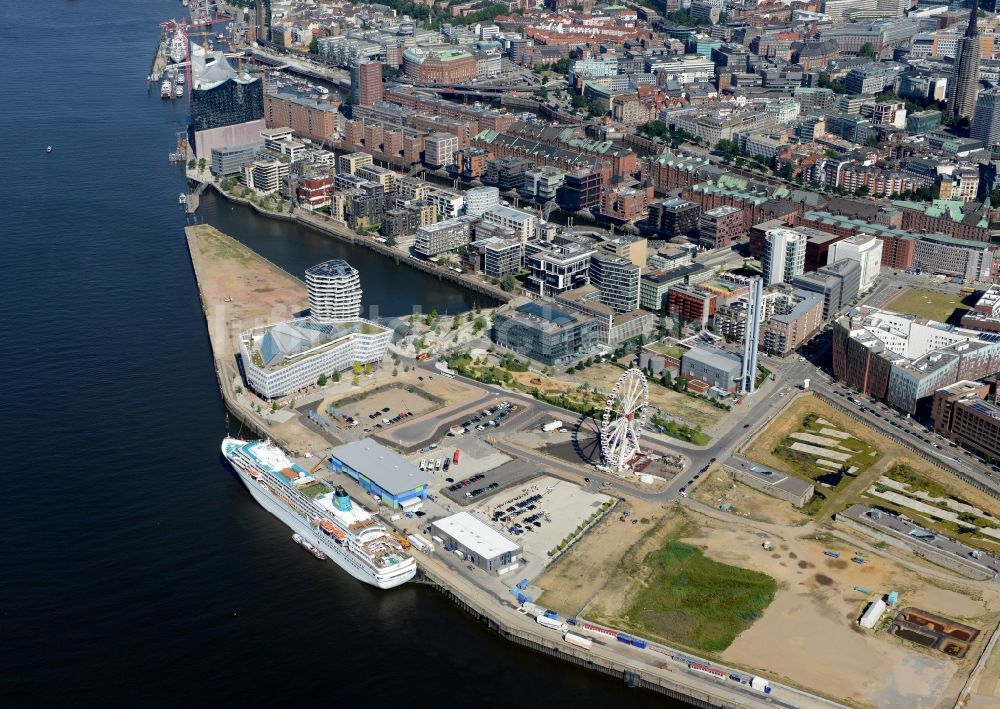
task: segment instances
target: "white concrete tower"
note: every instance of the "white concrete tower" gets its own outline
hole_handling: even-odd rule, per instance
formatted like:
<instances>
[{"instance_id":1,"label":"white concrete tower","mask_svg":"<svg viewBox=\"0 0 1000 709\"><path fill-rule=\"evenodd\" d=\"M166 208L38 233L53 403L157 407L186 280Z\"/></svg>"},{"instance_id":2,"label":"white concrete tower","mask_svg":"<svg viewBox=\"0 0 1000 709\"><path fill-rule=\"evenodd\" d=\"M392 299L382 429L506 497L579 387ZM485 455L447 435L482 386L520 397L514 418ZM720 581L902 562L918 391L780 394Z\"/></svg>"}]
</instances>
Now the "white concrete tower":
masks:
<instances>
[{"instance_id":1,"label":"white concrete tower","mask_svg":"<svg viewBox=\"0 0 1000 709\"><path fill-rule=\"evenodd\" d=\"M311 316L317 321L326 322L353 320L360 317L362 293L359 272L342 259L335 259L312 266L305 272Z\"/></svg>"},{"instance_id":2,"label":"white concrete tower","mask_svg":"<svg viewBox=\"0 0 1000 709\"><path fill-rule=\"evenodd\" d=\"M763 299L763 279L758 277L751 280L748 298L749 307L748 307L741 375L740 392L744 394L752 394L755 390L755 384L758 359L758 349L762 315Z\"/></svg>"}]
</instances>

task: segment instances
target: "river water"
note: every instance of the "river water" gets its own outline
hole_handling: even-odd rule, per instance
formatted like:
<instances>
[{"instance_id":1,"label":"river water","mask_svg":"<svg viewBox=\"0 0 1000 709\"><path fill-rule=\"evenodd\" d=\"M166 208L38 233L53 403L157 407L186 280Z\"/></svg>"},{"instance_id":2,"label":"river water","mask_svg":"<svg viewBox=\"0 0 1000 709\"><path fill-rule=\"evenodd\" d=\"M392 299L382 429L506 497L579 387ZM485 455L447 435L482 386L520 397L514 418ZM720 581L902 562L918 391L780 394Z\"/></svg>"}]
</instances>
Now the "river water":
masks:
<instances>
[{"instance_id":1,"label":"river water","mask_svg":"<svg viewBox=\"0 0 1000 709\"><path fill-rule=\"evenodd\" d=\"M182 173L165 160L186 120L186 103L147 95L144 84L160 21L182 13L175 0L48 1L31 3L0 2L0 65L4 66L6 167L0 180L6 210L1 292L4 491L0 498L0 696L4 705L178 705L417 704L557 706L671 706L669 701L503 642L431 590L415 585L383 593L356 582L332 564L321 564L292 544L288 529L256 505L220 462L218 451L225 427L208 341L183 235L185 217L176 202L184 186ZM362 271L367 303L378 305L384 315L405 314L416 304L443 312L470 308L476 296L304 230L257 218L210 197L204 214L292 272L329 257L346 256Z\"/></svg>"}]
</instances>

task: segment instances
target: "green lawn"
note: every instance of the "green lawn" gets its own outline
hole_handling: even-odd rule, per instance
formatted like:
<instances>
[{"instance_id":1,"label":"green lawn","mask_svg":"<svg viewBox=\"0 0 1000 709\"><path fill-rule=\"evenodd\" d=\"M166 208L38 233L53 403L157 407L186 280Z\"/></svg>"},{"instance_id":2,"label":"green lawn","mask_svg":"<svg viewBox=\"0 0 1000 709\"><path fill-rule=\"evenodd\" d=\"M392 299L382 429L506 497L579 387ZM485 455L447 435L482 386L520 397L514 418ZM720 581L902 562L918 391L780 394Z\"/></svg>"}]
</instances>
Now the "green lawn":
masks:
<instances>
[{"instance_id":1,"label":"green lawn","mask_svg":"<svg viewBox=\"0 0 1000 709\"><path fill-rule=\"evenodd\" d=\"M324 493L332 491L330 487L321 481L316 482L298 489L308 498L313 499Z\"/></svg>"},{"instance_id":2,"label":"green lawn","mask_svg":"<svg viewBox=\"0 0 1000 709\"><path fill-rule=\"evenodd\" d=\"M893 311L910 314L939 321L956 323L964 312L970 309L962 303L962 295L921 289L902 289L899 294L889 302L886 308Z\"/></svg>"},{"instance_id":3,"label":"green lawn","mask_svg":"<svg viewBox=\"0 0 1000 709\"><path fill-rule=\"evenodd\" d=\"M663 548L648 555L644 563L652 569L651 575L626 617L636 632L647 631L662 638L701 651L720 652L727 648L736 637L758 619L773 599L777 585L774 579L764 574L710 560L696 547L671 539Z\"/></svg>"}]
</instances>

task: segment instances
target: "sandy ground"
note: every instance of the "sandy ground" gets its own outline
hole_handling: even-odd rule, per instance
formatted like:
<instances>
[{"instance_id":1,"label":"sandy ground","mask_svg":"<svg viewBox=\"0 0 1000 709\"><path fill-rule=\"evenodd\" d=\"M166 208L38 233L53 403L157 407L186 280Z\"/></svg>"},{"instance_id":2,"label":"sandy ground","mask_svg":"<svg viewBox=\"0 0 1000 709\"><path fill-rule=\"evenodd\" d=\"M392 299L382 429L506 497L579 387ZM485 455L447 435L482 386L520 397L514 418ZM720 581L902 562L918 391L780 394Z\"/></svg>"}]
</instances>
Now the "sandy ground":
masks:
<instances>
[{"instance_id":1,"label":"sandy ground","mask_svg":"<svg viewBox=\"0 0 1000 709\"><path fill-rule=\"evenodd\" d=\"M764 522L785 524L791 526L801 525L809 521L809 517L795 509L791 504L783 502L735 481L719 470L715 470L707 475L689 496L719 509L726 502L731 505L729 512L737 516Z\"/></svg>"},{"instance_id":2,"label":"sandy ground","mask_svg":"<svg viewBox=\"0 0 1000 709\"><path fill-rule=\"evenodd\" d=\"M614 576L615 572L623 558L636 543L658 531L656 524L665 514L662 506L626 497L602 523L549 568L535 583L545 591L538 602L568 616L577 615ZM625 511L632 512L625 522L619 521ZM633 518L641 521L635 524L630 523ZM645 524L641 523L642 518L649 521Z\"/></svg>"},{"instance_id":3,"label":"sandy ground","mask_svg":"<svg viewBox=\"0 0 1000 709\"><path fill-rule=\"evenodd\" d=\"M197 225L186 228L191 255L206 311L209 333L217 357L230 356L236 352L236 336L247 329L288 319L309 307L304 283L265 260L236 240L207 225Z\"/></svg>"},{"instance_id":4,"label":"sandy ground","mask_svg":"<svg viewBox=\"0 0 1000 709\"><path fill-rule=\"evenodd\" d=\"M755 523L741 518L716 519L692 510L653 508L660 516L647 525L618 522L618 514L537 581L545 591L540 602L568 615L578 614L614 625L623 610L630 607L637 580L645 574L640 561L683 523L686 536L681 540L702 548L708 556L721 562L766 573L779 581L778 593L763 615L722 654L720 659L862 707L951 707L1000 615L1000 591L975 589L962 582L951 583L924 576L879 556L865 553L866 563L859 565L848 560L857 550L836 538L816 532L816 524L788 528L786 514L765 509L767 504L788 507L752 492L746 503L783 526L763 532ZM956 660L879 632L863 631L856 622L868 603L892 590L900 592L900 607L911 605L964 622L984 631L964 660ZM1000 659L983 674L983 687L1000 694ZM823 555L827 549L841 552L838 560ZM872 590L868 595L854 590L857 585ZM765 537L773 546L769 551L762 547Z\"/></svg>"},{"instance_id":5,"label":"sandy ground","mask_svg":"<svg viewBox=\"0 0 1000 709\"><path fill-rule=\"evenodd\" d=\"M767 573L779 581L779 592L761 619L736 639L722 658L858 704L882 707L934 707L955 699L963 677L976 661L981 641L964 661L957 661L897 639L882 632L863 631L855 622L869 602L893 589L900 593L900 606L914 606L985 628L996 615L1000 594L990 591L984 599L982 592L959 593L945 584L930 580L879 557L869 556L866 563L860 566L848 560L855 550L834 539L815 538L803 530L793 531L784 539L771 538L773 549L764 551L761 538L742 525L715 521L701 521L701 533L684 540L702 547L713 559ZM822 553L828 548L841 553L841 559L832 559ZM856 585L873 590L872 594L857 592Z\"/></svg>"},{"instance_id":6,"label":"sandy ground","mask_svg":"<svg viewBox=\"0 0 1000 709\"><path fill-rule=\"evenodd\" d=\"M1000 705L1000 651L995 648L972 689L970 698L967 704L968 709L994 709ZM993 628L984 628L984 633L988 635Z\"/></svg>"},{"instance_id":7,"label":"sandy ground","mask_svg":"<svg viewBox=\"0 0 1000 709\"><path fill-rule=\"evenodd\" d=\"M692 426L699 425L705 430L713 426L727 413L720 409L717 409L702 401L655 384L649 383L650 404L658 408L671 418L680 420ZM602 392L609 392L622 374L624 370L609 364L598 364L573 375L579 381L584 381Z\"/></svg>"}]
</instances>

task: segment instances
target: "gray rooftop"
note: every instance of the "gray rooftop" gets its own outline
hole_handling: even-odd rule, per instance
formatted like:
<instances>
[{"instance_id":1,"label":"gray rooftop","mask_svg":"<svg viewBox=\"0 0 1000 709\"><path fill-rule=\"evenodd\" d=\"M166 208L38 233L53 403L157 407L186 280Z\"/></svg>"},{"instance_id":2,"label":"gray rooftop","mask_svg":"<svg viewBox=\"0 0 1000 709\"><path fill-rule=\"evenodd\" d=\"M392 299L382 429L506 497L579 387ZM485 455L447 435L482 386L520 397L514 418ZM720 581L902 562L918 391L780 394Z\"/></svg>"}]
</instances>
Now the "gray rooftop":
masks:
<instances>
[{"instance_id":1,"label":"gray rooftop","mask_svg":"<svg viewBox=\"0 0 1000 709\"><path fill-rule=\"evenodd\" d=\"M687 351L683 356L684 358L703 363L709 366L722 371L733 371L733 369L740 370L742 367L742 361L740 357L736 355L714 347L702 346L696 346Z\"/></svg>"},{"instance_id":2,"label":"gray rooftop","mask_svg":"<svg viewBox=\"0 0 1000 709\"><path fill-rule=\"evenodd\" d=\"M797 478L793 477L788 474L758 465L753 467L748 470L749 473L763 481L789 492L796 496L800 496L806 492L812 485L812 484Z\"/></svg>"},{"instance_id":3,"label":"gray rooftop","mask_svg":"<svg viewBox=\"0 0 1000 709\"><path fill-rule=\"evenodd\" d=\"M393 451L371 439L362 439L334 448L331 453L332 456L363 475L391 494L398 495L413 489L426 485L430 482L430 476Z\"/></svg>"},{"instance_id":4,"label":"gray rooftop","mask_svg":"<svg viewBox=\"0 0 1000 709\"><path fill-rule=\"evenodd\" d=\"M313 276L350 277L358 272L346 261L341 259L334 259L312 266L306 270L306 276Z\"/></svg>"}]
</instances>

